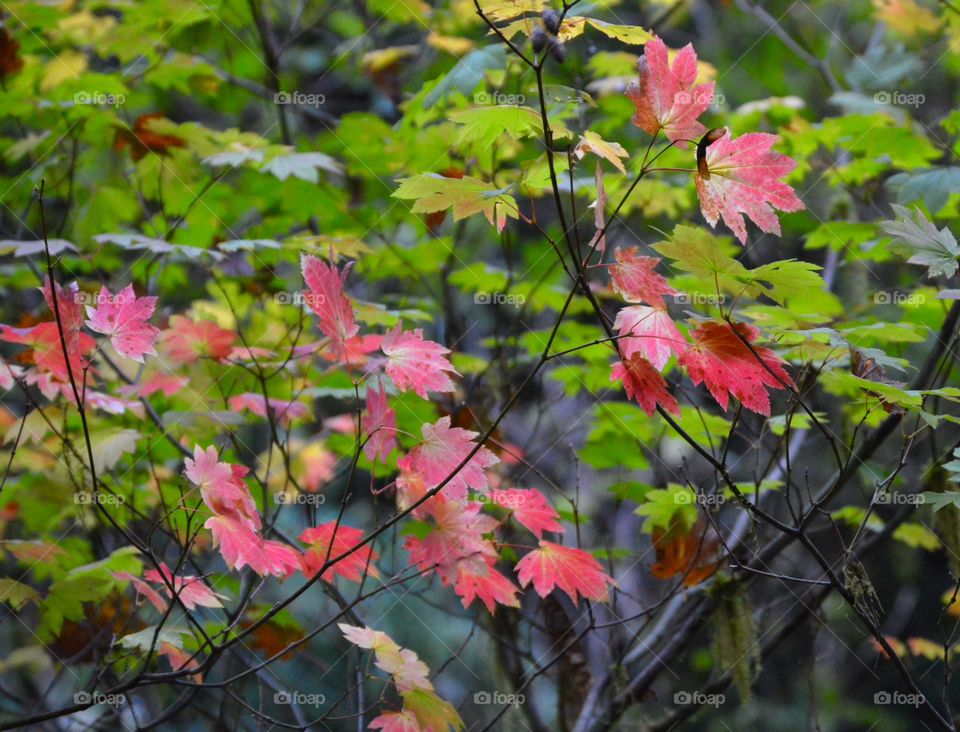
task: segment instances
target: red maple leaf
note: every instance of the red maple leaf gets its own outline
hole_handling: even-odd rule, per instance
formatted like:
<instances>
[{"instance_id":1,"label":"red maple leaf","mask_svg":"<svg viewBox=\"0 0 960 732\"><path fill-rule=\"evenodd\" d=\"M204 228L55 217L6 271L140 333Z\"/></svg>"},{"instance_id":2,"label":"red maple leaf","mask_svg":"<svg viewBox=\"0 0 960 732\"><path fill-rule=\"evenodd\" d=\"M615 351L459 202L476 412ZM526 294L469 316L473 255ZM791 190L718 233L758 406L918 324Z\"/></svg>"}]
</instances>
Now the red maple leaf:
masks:
<instances>
[{"instance_id":1,"label":"red maple leaf","mask_svg":"<svg viewBox=\"0 0 960 732\"><path fill-rule=\"evenodd\" d=\"M631 85L626 92L637 108L633 123L651 135L656 136L661 129L670 141L695 139L702 135L706 128L697 119L713 101L715 83L711 82L697 85L697 57L692 45L688 44L677 53L671 68L667 48L659 38L654 38L646 44L644 54L638 62L639 83Z\"/></svg>"},{"instance_id":2,"label":"red maple leaf","mask_svg":"<svg viewBox=\"0 0 960 732\"><path fill-rule=\"evenodd\" d=\"M124 357L143 363L143 355L155 353L154 346L160 330L146 322L155 310L157 298L152 296L136 297L132 285L128 285L114 296L106 287L102 287L94 306L87 305L87 326L93 331L107 335L116 352Z\"/></svg>"},{"instance_id":3,"label":"red maple leaf","mask_svg":"<svg viewBox=\"0 0 960 732\"><path fill-rule=\"evenodd\" d=\"M492 490L487 497L489 502L512 511L514 518L535 535L538 539L542 537L543 531L562 532L563 528L559 522L559 516L556 510L543 495L539 490L531 489L508 488Z\"/></svg>"},{"instance_id":4,"label":"red maple leaf","mask_svg":"<svg viewBox=\"0 0 960 732\"><path fill-rule=\"evenodd\" d=\"M360 529L350 527L336 521L332 521L304 530L299 537L300 541L310 545L303 555L301 564L305 575L312 577L322 568L325 562L349 551L358 545L364 537L364 532ZM324 571L322 579L329 581L338 576L358 583L366 575L376 577L380 575L372 562L378 558L379 554L373 550L371 545L367 544L342 559Z\"/></svg>"},{"instance_id":5,"label":"red maple leaf","mask_svg":"<svg viewBox=\"0 0 960 732\"><path fill-rule=\"evenodd\" d=\"M746 408L763 415L770 416L770 402L767 388L782 389L793 383L784 367L785 363L769 349L757 346L747 346L746 341L752 344L759 336L759 329L745 323L730 324L718 321L704 321L691 332L695 342L679 358L680 364L686 368L695 385L703 382L721 407L727 409L730 394L737 398Z\"/></svg>"},{"instance_id":6,"label":"red maple leaf","mask_svg":"<svg viewBox=\"0 0 960 732\"><path fill-rule=\"evenodd\" d=\"M167 329L160 334L160 341L170 359L181 364L193 363L199 359L205 357L220 361L230 356L236 333L219 327L215 322L208 320L193 321L184 316L175 315L170 318Z\"/></svg>"},{"instance_id":7,"label":"red maple leaf","mask_svg":"<svg viewBox=\"0 0 960 732\"><path fill-rule=\"evenodd\" d=\"M512 582L493 567L494 562L491 558L479 568L468 566L461 567L455 586L456 595L460 596L464 608L468 608L475 599L480 599L492 615L495 611L496 605L500 604L509 607L519 607L518 590Z\"/></svg>"},{"instance_id":8,"label":"red maple leaf","mask_svg":"<svg viewBox=\"0 0 960 732\"><path fill-rule=\"evenodd\" d=\"M740 242L745 244L747 237L744 215L752 219L761 230L780 236L781 228L775 209L787 212L799 211L805 207L791 186L779 180L791 172L797 164L794 160L771 149L778 139L776 135L760 132L745 134L735 140L727 132L708 145L703 158L697 162L699 171L695 175L696 186L700 200L702 213L711 226L715 226L720 218L733 231Z\"/></svg>"},{"instance_id":9,"label":"red maple leaf","mask_svg":"<svg viewBox=\"0 0 960 732\"><path fill-rule=\"evenodd\" d=\"M179 137L172 135L167 135L151 130L152 121L165 119L162 113L151 113L139 116L135 122L133 128L118 129L114 143L114 149L120 151L129 146L131 157L135 161L141 159L151 152L161 155L167 154L168 147L185 147L185 141Z\"/></svg>"},{"instance_id":10,"label":"red maple leaf","mask_svg":"<svg viewBox=\"0 0 960 732\"><path fill-rule=\"evenodd\" d=\"M580 595L588 599L600 601L606 600L608 595L608 585L617 585L612 577L604 573L600 564L592 555L585 551L541 540L539 548L528 553L517 563L516 568L521 586L525 587L532 582L535 590L540 597L544 597L556 588L567 593L575 604Z\"/></svg>"},{"instance_id":11,"label":"red maple leaf","mask_svg":"<svg viewBox=\"0 0 960 732\"><path fill-rule=\"evenodd\" d=\"M28 363L32 361L42 373L32 375L34 379L42 379L48 382L50 388L42 389L49 398L67 384L71 370L75 380L81 381L83 376L84 356L97 345L94 339L80 330L83 320L83 310L78 286L75 282L64 288L55 282L56 303L60 318L60 326L56 320L38 323L32 327L20 328L4 325L0 326L0 339L8 342L29 345L32 350ZM54 309L53 293L47 278L43 290L43 295L52 313ZM69 372L60 335L61 324L63 332L63 338L69 358ZM52 383L52 379L59 380L60 385ZM63 394L72 394L65 388Z\"/></svg>"},{"instance_id":12,"label":"red maple leaf","mask_svg":"<svg viewBox=\"0 0 960 732\"><path fill-rule=\"evenodd\" d=\"M614 289L630 303L645 303L657 309L666 309L662 295L675 295L678 291L673 288L662 275L656 272L657 265L661 262L660 258L639 255L639 249L634 246L620 248L615 252L616 264L611 267L611 275Z\"/></svg>"},{"instance_id":13,"label":"red maple leaf","mask_svg":"<svg viewBox=\"0 0 960 732\"><path fill-rule=\"evenodd\" d=\"M635 354L629 358L613 364L610 381L621 380L628 398L635 400L644 410L647 414L652 416L658 404L671 413L680 414L679 406L675 399L669 392L665 381L659 372L652 363L638 354Z\"/></svg>"}]
</instances>

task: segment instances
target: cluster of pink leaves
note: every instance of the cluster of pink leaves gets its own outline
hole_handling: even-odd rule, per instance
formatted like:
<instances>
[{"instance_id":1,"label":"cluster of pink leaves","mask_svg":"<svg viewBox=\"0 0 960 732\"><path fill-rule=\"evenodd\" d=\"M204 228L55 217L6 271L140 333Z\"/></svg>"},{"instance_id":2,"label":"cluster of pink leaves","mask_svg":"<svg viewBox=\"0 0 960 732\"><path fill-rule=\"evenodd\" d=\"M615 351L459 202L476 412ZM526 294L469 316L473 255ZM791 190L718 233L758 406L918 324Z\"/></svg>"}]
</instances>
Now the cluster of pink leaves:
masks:
<instances>
[{"instance_id":1,"label":"cluster of pink leaves","mask_svg":"<svg viewBox=\"0 0 960 732\"><path fill-rule=\"evenodd\" d=\"M780 180L795 168L795 162L788 157L772 151L777 135L753 132L736 139L726 132L706 148L705 158L694 177L704 217L714 227L721 217L742 243L746 243L747 235L744 216L751 218L762 231L779 235L781 231L779 220L773 209L790 212L805 208L792 188ZM627 94L637 107L633 123L654 137L661 132L672 142L682 146L687 142L696 142L707 130L698 120L714 100L714 83L697 84L697 54L689 44L678 52L671 66L667 47L658 37L646 44L644 53L639 62L639 82L628 89Z\"/></svg>"},{"instance_id":2,"label":"cluster of pink leaves","mask_svg":"<svg viewBox=\"0 0 960 732\"><path fill-rule=\"evenodd\" d=\"M619 248L611 273L613 288L630 304L619 311L613 325L618 330L621 360L612 366L611 380L621 380L627 395L651 415L659 408L679 415L679 407L661 374L673 354L687 370L694 384L704 383L724 410L732 394L748 409L769 416L771 407L767 388L782 389L793 384L782 363L770 350L754 345L760 333L747 324L705 320L692 330L692 344L681 334L667 311L664 296L678 294L656 270L661 259L640 255L637 247ZM781 180L796 167L793 160L772 150L776 135L752 132L734 140L725 129L718 135L704 138L705 147L694 178L705 219L714 226L721 217L744 245L747 237L744 215L751 218L763 231L780 235L780 223L774 209L791 212L804 208L793 189ZM679 51L671 65L666 45L657 37L646 44L644 55L639 62L639 83L628 88L627 94L637 107L633 122L654 138L662 132L672 144L683 145L703 137L707 130L698 120L713 101L714 83L697 84L697 57L690 44Z\"/></svg>"},{"instance_id":3,"label":"cluster of pink leaves","mask_svg":"<svg viewBox=\"0 0 960 732\"><path fill-rule=\"evenodd\" d=\"M660 258L639 256L636 246L617 250L611 272L612 286L627 302L644 304L627 305L618 312L613 326L618 329L621 360L612 366L611 380L621 380L628 397L635 400L650 416L659 406L669 412L679 415L679 406L669 391L661 374L672 354L677 354L679 364L684 366L695 385L704 383L722 409L727 409L731 394L748 409L769 417L771 406L767 388L783 389L793 384L783 362L769 349L755 345L760 332L749 324L720 321L702 321L691 331L692 343L682 335L668 314L663 296L677 293L656 270Z\"/></svg>"},{"instance_id":4,"label":"cluster of pink leaves","mask_svg":"<svg viewBox=\"0 0 960 732\"><path fill-rule=\"evenodd\" d=\"M27 370L13 364L3 364L0 368L0 386L11 388L15 381L22 380L25 385L37 387L48 400L61 395L73 399L71 377L81 391L85 370L90 370L90 355L97 346L96 340L83 330L84 324L91 331L105 335L118 355L143 363L144 355L155 353L154 346L160 331L146 321L152 316L156 302L156 297L136 297L131 284L114 295L104 288L96 296L81 292L76 281L65 288L47 279L41 291L54 319L23 328L0 324L0 340L27 346L31 349L34 368ZM94 390L84 390L87 405L113 413L121 413L127 410L139 411L140 405ZM84 319L84 303L91 300L96 304L86 306L87 320Z\"/></svg>"},{"instance_id":5,"label":"cluster of pink leaves","mask_svg":"<svg viewBox=\"0 0 960 732\"><path fill-rule=\"evenodd\" d=\"M409 536L404 544L412 562L423 572L436 572L444 586L452 585L466 607L479 598L492 613L497 604L518 606L517 587L495 568L499 556L494 533L501 523L483 510L483 504L469 499L471 493L482 498L488 494L491 479L487 471L500 461L491 451L475 442L479 433L452 426L449 416L421 426L422 441L398 459L397 500L401 509L417 504L411 515L430 526L425 536ZM456 388L449 375L457 373L448 360L448 349L424 338L421 330L403 331L400 325L378 338L375 334L360 335L351 303L344 290L348 270L306 254L302 259L303 278L309 289L303 297L318 317L318 325L339 358L348 361L358 339L378 344L384 358L366 358L366 409L361 420L367 458L385 460L396 447L396 414L390 407L384 377L400 392L409 390L426 399L429 392L447 392ZM493 504L512 507L512 514L542 542L517 564L518 579L523 587L532 581L541 596L558 587L576 601L579 594L592 599L605 599L610 579L590 553L542 540L543 530L562 531L556 512L537 490L510 489L493 491ZM312 547L305 552L305 571L312 575L321 570L328 560L357 546L363 535L359 530L332 523L306 530L299 538ZM376 576L375 555L369 545L324 570L324 578L338 576L358 580L364 573ZM564 570L574 567L578 582L572 582Z\"/></svg>"}]
</instances>

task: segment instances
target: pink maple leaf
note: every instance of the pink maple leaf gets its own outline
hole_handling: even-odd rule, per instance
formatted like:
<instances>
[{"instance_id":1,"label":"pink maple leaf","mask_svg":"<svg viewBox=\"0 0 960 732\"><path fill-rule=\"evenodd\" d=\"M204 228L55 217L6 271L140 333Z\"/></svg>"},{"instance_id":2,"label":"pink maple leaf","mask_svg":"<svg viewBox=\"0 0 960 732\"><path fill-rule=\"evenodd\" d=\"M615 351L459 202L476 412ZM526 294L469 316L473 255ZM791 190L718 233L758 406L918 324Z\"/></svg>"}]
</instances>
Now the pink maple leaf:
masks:
<instances>
[{"instance_id":1,"label":"pink maple leaf","mask_svg":"<svg viewBox=\"0 0 960 732\"><path fill-rule=\"evenodd\" d=\"M450 585L465 567L473 567L476 572L488 562L496 559L496 548L484 535L492 533L498 524L494 518L481 512L481 503L462 504L439 495L424 504L421 516L429 516L433 521L429 532L422 536L408 536L404 544L412 564L416 564L422 571L436 569L444 585Z\"/></svg>"},{"instance_id":2,"label":"pink maple leaf","mask_svg":"<svg viewBox=\"0 0 960 732\"><path fill-rule=\"evenodd\" d=\"M401 648L398 654L377 654L376 666L392 676L393 681L400 693L414 689L421 689L427 691L433 691L433 687L429 679L429 668L421 661L416 653L409 649Z\"/></svg>"},{"instance_id":3,"label":"pink maple leaf","mask_svg":"<svg viewBox=\"0 0 960 732\"><path fill-rule=\"evenodd\" d=\"M665 380L652 363L638 354L635 354L629 358L615 363L612 368L610 381L622 381L627 397L637 402L648 415L652 416L658 404L668 411L676 415L680 414L679 406L674 397L669 393Z\"/></svg>"},{"instance_id":4,"label":"pink maple leaf","mask_svg":"<svg viewBox=\"0 0 960 732\"><path fill-rule=\"evenodd\" d=\"M157 298L152 296L136 297L132 285L128 285L114 296L103 286L96 300L96 306L86 305L88 319L85 323L91 330L106 335L117 353L124 357L143 363L143 355L155 354L154 346L160 331L155 327L146 322L152 315L156 306Z\"/></svg>"},{"instance_id":5,"label":"pink maple leaf","mask_svg":"<svg viewBox=\"0 0 960 732\"><path fill-rule=\"evenodd\" d=\"M423 732L416 715L412 712L407 710L401 711L391 711L385 712L370 722L369 729L378 729L384 732Z\"/></svg>"},{"instance_id":6,"label":"pink maple leaf","mask_svg":"<svg viewBox=\"0 0 960 732\"><path fill-rule=\"evenodd\" d=\"M298 474L298 481L302 489L309 492L317 492L322 485L332 480L335 474L334 469L337 463L337 456L327 448L323 442L312 442L299 450L295 463Z\"/></svg>"},{"instance_id":7,"label":"pink maple leaf","mask_svg":"<svg viewBox=\"0 0 960 732\"><path fill-rule=\"evenodd\" d=\"M633 247L620 247L615 254L616 262L611 268L611 275L614 289L629 302L644 303L661 310L666 308L663 298L664 295L675 295L678 291L673 288L662 275L656 272L657 265L662 261L659 257L639 256L639 248Z\"/></svg>"},{"instance_id":8,"label":"pink maple leaf","mask_svg":"<svg viewBox=\"0 0 960 732\"><path fill-rule=\"evenodd\" d=\"M235 332L221 328L215 322L208 320L194 321L184 316L176 315L170 317L167 329L161 332L160 342L169 358L179 364L193 363L202 358L209 358L219 361L230 357L236 336Z\"/></svg>"},{"instance_id":9,"label":"pink maple leaf","mask_svg":"<svg viewBox=\"0 0 960 732\"><path fill-rule=\"evenodd\" d=\"M559 522L559 516L556 510L543 495L539 490L531 489L508 488L492 490L488 495L489 502L512 511L514 518L535 535L539 540L544 531L557 532L562 532L563 528Z\"/></svg>"},{"instance_id":10,"label":"pink maple leaf","mask_svg":"<svg viewBox=\"0 0 960 732\"><path fill-rule=\"evenodd\" d=\"M312 577L321 570L325 562L349 551L358 545L365 536L362 530L332 521L303 531L299 536L299 540L311 546L302 554L301 565L306 576ZM330 581L338 575L355 582L361 581L365 574L376 578L380 575L372 562L378 558L379 554L373 550L371 544L366 544L325 570L322 576L323 580Z\"/></svg>"},{"instance_id":11,"label":"pink maple leaf","mask_svg":"<svg viewBox=\"0 0 960 732\"><path fill-rule=\"evenodd\" d=\"M139 577L128 572L111 572L111 575L118 580L131 582L136 590L138 602L141 596L147 599L161 613L165 612L167 608L167 603L160 594L150 584Z\"/></svg>"},{"instance_id":12,"label":"pink maple leaf","mask_svg":"<svg viewBox=\"0 0 960 732\"><path fill-rule=\"evenodd\" d=\"M666 311L643 305L623 307L617 314L614 324L621 337L618 341L621 354L626 360L638 353L648 359L661 372L673 353L681 354L688 344Z\"/></svg>"},{"instance_id":13,"label":"pink maple leaf","mask_svg":"<svg viewBox=\"0 0 960 732\"><path fill-rule=\"evenodd\" d=\"M215 545L219 546L222 557L229 568L238 570L247 565L260 576L273 575L279 577L285 577L300 568L299 554L290 547L277 542L264 540L245 522L239 521L231 516L215 514L205 521L204 527L211 531Z\"/></svg>"},{"instance_id":14,"label":"pink maple leaf","mask_svg":"<svg viewBox=\"0 0 960 732\"><path fill-rule=\"evenodd\" d=\"M200 490L201 496L208 507L216 514L223 514L249 526L252 531L259 530L261 524L255 503L244 480L248 470L244 467L220 461L216 448L211 446L205 450L195 444L193 459L185 458L185 474Z\"/></svg>"},{"instance_id":15,"label":"pink maple leaf","mask_svg":"<svg viewBox=\"0 0 960 732\"><path fill-rule=\"evenodd\" d=\"M427 390L443 392L453 391L455 387L447 372L457 374L447 358L448 350L436 342L424 340L422 328L411 331L402 331L399 323L395 328L384 336L381 347L388 358L384 369L399 390L404 391L411 388L422 398L427 398Z\"/></svg>"},{"instance_id":16,"label":"pink maple leaf","mask_svg":"<svg viewBox=\"0 0 960 732\"><path fill-rule=\"evenodd\" d=\"M283 426L288 426L294 419L302 419L310 414L310 408L301 402L271 398L265 399L262 394L248 392L230 397L228 404L232 410L237 411L248 410L261 417L267 418L269 405L269 410L276 422Z\"/></svg>"},{"instance_id":17,"label":"pink maple leaf","mask_svg":"<svg viewBox=\"0 0 960 732\"><path fill-rule=\"evenodd\" d=\"M736 397L746 408L769 417L771 408L767 388L782 389L793 383L784 367L785 363L771 350L757 346L748 347L743 340L752 344L759 337L759 330L745 323L730 324L718 321L705 321L692 331L694 342L678 361L686 368L694 384L704 383L719 405L726 411L730 395Z\"/></svg>"},{"instance_id":18,"label":"pink maple leaf","mask_svg":"<svg viewBox=\"0 0 960 732\"><path fill-rule=\"evenodd\" d=\"M378 390L369 385L366 394L366 409L361 420L363 433L367 438L364 447L364 451L370 461L378 459L385 461L396 445L396 412L389 407L386 392L381 382Z\"/></svg>"},{"instance_id":19,"label":"pink maple leaf","mask_svg":"<svg viewBox=\"0 0 960 732\"><path fill-rule=\"evenodd\" d=\"M639 83L630 85L626 93L637 107L633 123L654 137L662 130L670 141L697 139L706 129L697 119L713 102L715 83L711 82L697 85L697 57L692 45L688 45L679 51L671 68L667 47L659 38L654 38L645 45L644 55L638 60Z\"/></svg>"},{"instance_id":20,"label":"pink maple leaf","mask_svg":"<svg viewBox=\"0 0 960 732\"><path fill-rule=\"evenodd\" d=\"M164 642L160 644L157 652L168 659L174 671L198 669L200 664L198 659L194 658L192 654L187 652L170 642ZM201 673L189 674L186 678L196 681L202 681L203 677Z\"/></svg>"},{"instance_id":21,"label":"pink maple leaf","mask_svg":"<svg viewBox=\"0 0 960 732\"><path fill-rule=\"evenodd\" d=\"M460 428L450 428L451 418L447 416L441 418L434 424L424 423L420 429L425 440L397 463L402 469L415 472L422 476L426 490L432 490L453 474L442 490L451 500L464 500L469 489L481 492L485 491L488 485L485 469L499 462L498 458L485 447L480 447L464 466L454 473L457 468L476 447L474 441L478 433Z\"/></svg>"},{"instance_id":22,"label":"pink maple leaf","mask_svg":"<svg viewBox=\"0 0 960 732\"><path fill-rule=\"evenodd\" d=\"M778 139L776 135L758 132L745 134L734 140L727 130L721 137L706 147L705 156L698 163L699 172L694 175L703 215L712 227L716 225L720 217L744 245L747 237L744 215L752 219L761 230L780 236L781 228L775 208L788 213L806 208L792 187L780 180L795 168L796 161L771 149Z\"/></svg>"},{"instance_id":23,"label":"pink maple leaf","mask_svg":"<svg viewBox=\"0 0 960 732\"><path fill-rule=\"evenodd\" d=\"M340 271L333 262L331 253L330 265L313 255L301 255L301 270L308 291L303 294L308 305L319 318L319 329L333 341L337 354L343 354L347 342L360 331L355 321L353 308L343 290L350 267L349 263Z\"/></svg>"},{"instance_id":24,"label":"pink maple leaf","mask_svg":"<svg viewBox=\"0 0 960 732\"><path fill-rule=\"evenodd\" d=\"M518 588L506 577L493 567L494 561L490 560L478 569L468 566L461 568L455 584L455 592L460 597L464 608L468 608L475 599L480 599L492 615L495 611L496 605L500 604L509 607L519 607Z\"/></svg>"},{"instance_id":25,"label":"pink maple leaf","mask_svg":"<svg viewBox=\"0 0 960 732\"><path fill-rule=\"evenodd\" d=\"M214 592L201 578L190 575L183 575L175 576L165 563L159 562L159 569L150 569L144 573L144 579L159 585L161 591L171 597L170 585L172 584L175 591L187 609L193 609L199 606L211 608L222 607L221 599L226 599L226 596Z\"/></svg>"},{"instance_id":26,"label":"pink maple leaf","mask_svg":"<svg viewBox=\"0 0 960 732\"><path fill-rule=\"evenodd\" d=\"M592 555L585 551L541 540L539 548L528 553L517 563L516 568L521 586L525 587L532 582L535 590L540 597L544 597L556 588L568 594L575 604L579 595L592 600L605 601L608 595L608 585L616 586L616 582L608 575L604 573L600 564Z\"/></svg>"},{"instance_id":27,"label":"pink maple leaf","mask_svg":"<svg viewBox=\"0 0 960 732\"><path fill-rule=\"evenodd\" d=\"M139 384L135 384L123 387L119 391L121 394L139 396L137 397L145 398L155 393L160 392L169 397L183 389L189 382L188 378L163 374L159 374L151 377Z\"/></svg>"}]
</instances>

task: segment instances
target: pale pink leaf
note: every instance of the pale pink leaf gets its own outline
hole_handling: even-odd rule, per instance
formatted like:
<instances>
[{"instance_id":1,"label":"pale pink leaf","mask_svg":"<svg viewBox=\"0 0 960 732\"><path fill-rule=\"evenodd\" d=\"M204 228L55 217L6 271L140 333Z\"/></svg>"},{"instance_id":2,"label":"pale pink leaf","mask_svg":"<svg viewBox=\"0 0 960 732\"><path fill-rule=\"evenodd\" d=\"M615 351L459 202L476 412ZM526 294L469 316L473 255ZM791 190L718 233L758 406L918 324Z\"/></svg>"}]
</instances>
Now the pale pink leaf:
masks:
<instances>
[{"instance_id":1,"label":"pale pink leaf","mask_svg":"<svg viewBox=\"0 0 960 732\"><path fill-rule=\"evenodd\" d=\"M422 328L411 331L402 331L399 323L393 330L384 335L381 347L388 358L385 367L386 373L394 382L398 390L403 391L412 388L421 398L427 398L427 391L448 392L456 388L447 373L458 374L447 358L449 350L432 341L424 340Z\"/></svg>"},{"instance_id":2,"label":"pale pink leaf","mask_svg":"<svg viewBox=\"0 0 960 732\"><path fill-rule=\"evenodd\" d=\"M666 311L642 305L623 307L617 314L614 325L621 337L618 341L622 357L628 359L637 354L644 356L659 370L663 370L673 352L679 354L686 350L687 343Z\"/></svg>"},{"instance_id":3,"label":"pale pink leaf","mask_svg":"<svg viewBox=\"0 0 960 732\"><path fill-rule=\"evenodd\" d=\"M96 306L86 306L88 318L86 324L91 330L108 336L109 341L119 355L142 363L144 355L155 354L154 345L161 331L147 322L155 310L157 298L152 296L136 297L132 285L128 285L114 296L103 286L96 300Z\"/></svg>"},{"instance_id":4,"label":"pale pink leaf","mask_svg":"<svg viewBox=\"0 0 960 732\"><path fill-rule=\"evenodd\" d=\"M744 215L750 218L764 232L780 235L781 227L775 209L787 212L803 210L804 205L792 187L780 180L796 168L795 160L771 150L778 137L767 133L750 133L734 139L727 133L706 147L705 156L694 177L704 218L714 227L721 217L742 244L746 244L747 234Z\"/></svg>"}]
</instances>

